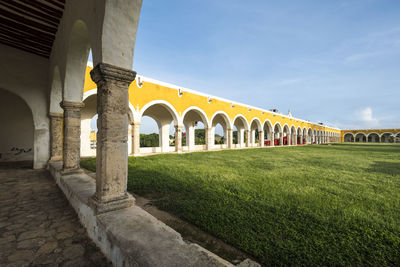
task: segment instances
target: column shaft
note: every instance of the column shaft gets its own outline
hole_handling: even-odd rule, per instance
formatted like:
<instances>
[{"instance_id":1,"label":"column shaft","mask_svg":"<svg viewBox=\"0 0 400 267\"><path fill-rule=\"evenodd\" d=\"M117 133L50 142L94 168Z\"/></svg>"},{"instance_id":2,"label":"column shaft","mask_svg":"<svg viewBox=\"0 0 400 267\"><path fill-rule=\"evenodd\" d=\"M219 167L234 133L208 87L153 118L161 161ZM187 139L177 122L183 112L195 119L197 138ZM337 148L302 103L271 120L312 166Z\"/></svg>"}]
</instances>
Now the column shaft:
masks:
<instances>
[{"instance_id":1,"label":"column shaft","mask_svg":"<svg viewBox=\"0 0 400 267\"><path fill-rule=\"evenodd\" d=\"M131 142L132 148L132 154L133 156L137 156L140 155L140 127L141 123L139 122L134 122L131 124L131 128L132 144Z\"/></svg>"},{"instance_id":2,"label":"column shaft","mask_svg":"<svg viewBox=\"0 0 400 267\"><path fill-rule=\"evenodd\" d=\"M128 155L128 148L127 144L128 136L128 121L129 99L128 89L131 82L135 79L136 73L130 70L103 63L99 63L90 73L93 81L97 84L98 90L97 112L98 114L97 154L96 167L96 192L91 199L91 206L97 214L128 207L134 204L134 199L131 195L127 193Z\"/></svg>"},{"instance_id":3,"label":"column shaft","mask_svg":"<svg viewBox=\"0 0 400 267\"><path fill-rule=\"evenodd\" d=\"M275 139L275 134L272 130L270 133L270 146L274 146L275 144L274 145Z\"/></svg>"},{"instance_id":4,"label":"column shaft","mask_svg":"<svg viewBox=\"0 0 400 267\"><path fill-rule=\"evenodd\" d=\"M250 131L249 130L245 130L245 135L246 133L245 137L246 139L245 138L246 146L246 147L250 147Z\"/></svg>"},{"instance_id":5,"label":"column shaft","mask_svg":"<svg viewBox=\"0 0 400 267\"><path fill-rule=\"evenodd\" d=\"M81 119L81 110L84 106L83 102L78 102L62 101L61 106L64 110L63 150L63 168L62 173L67 174L65 173L80 172L80 151Z\"/></svg>"},{"instance_id":6,"label":"column shaft","mask_svg":"<svg viewBox=\"0 0 400 267\"><path fill-rule=\"evenodd\" d=\"M214 138L212 138L212 136L213 132L212 127L209 127L205 129L206 145L206 150L211 150L214 146Z\"/></svg>"},{"instance_id":7,"label":"column shaft","mask_svg":"<svg viewBox=\"0 0 400 267\"><path fill-rule=\"evenodd\" d=\"M184 128L180 125L175 125L175 152L181 153L182 151L182 128Z\"/></svg>"},{"instance_id":8,"label":"column shaft","mask_svg":"<svg viewBox=\"0 0 400 267\"><path fill-rule=\"evenodd\" d=\"M231 149L233 145L233 129L228 128L226 131L227 133L227 148Z\"/></svg>"},{"instance_id":9,"label":"column shaft","mask_svg":"<svg viewBox=\"0 0 400 267\"><path fill-rule=\"evenodd\" d=\"M55 161L62 160L62 148L63 144L62 141L63 119L63 115L61 112L60 114L56 113L51 113L49 114L50 122L50 133L51 151L51 156L50 160Z\"/></svg>"},{"instance_id":10,"label":"column shaft","mask_svg":"<svg viewBox=\"0 0 400 267\"><path fill-rule=\"evenodd\" d=\"M264 131L259 131L258 135L259 133L259 145L260 147L264 147Z\"/></svg>"}]
</instances>

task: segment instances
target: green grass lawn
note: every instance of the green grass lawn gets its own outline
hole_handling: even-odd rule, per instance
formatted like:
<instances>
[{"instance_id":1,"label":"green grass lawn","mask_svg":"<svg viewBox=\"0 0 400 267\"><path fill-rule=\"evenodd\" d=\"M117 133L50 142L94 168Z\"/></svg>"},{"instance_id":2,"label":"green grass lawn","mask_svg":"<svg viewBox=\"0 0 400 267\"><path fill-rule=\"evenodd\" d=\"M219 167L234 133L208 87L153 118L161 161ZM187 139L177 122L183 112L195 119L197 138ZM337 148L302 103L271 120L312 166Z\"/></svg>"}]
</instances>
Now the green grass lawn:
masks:
<instances>
[{"instance_id":1,"label":"green grass lawn","mask_svg":"<svg viewBox=\"0 0 400 267\"><path fill-rule=\"evenodd\" d=\"M176 215L196 225L248 253L253 255L262 263L268 265L400 265L400 145L373 145L342 144L338 145L326 145L238 150L184 154L167 154L136 158L129 158L129 168L128 191L156 200L155 205ZM82 166L95 171L95 159L82 160Z\"/></svg>"}]
</instances>

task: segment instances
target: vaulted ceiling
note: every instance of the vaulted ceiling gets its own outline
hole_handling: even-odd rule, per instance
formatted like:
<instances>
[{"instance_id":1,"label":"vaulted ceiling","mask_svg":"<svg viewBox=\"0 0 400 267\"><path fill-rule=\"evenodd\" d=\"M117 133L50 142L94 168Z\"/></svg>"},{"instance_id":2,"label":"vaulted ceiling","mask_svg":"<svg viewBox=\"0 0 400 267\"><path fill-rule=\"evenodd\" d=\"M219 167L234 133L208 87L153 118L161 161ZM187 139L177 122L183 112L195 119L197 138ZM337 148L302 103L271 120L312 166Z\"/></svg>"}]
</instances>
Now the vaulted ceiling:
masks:
<instances>
[{"instance_id":1,"label":"vaulted ceiling","mask_svg":"<svg viewBox=\"0 0 400 267\"><path fill-rule=\"evenodd\" d=\"M49 58L57 30L64 10L65 0L2 0L0 3L0 43L44 57Z\"/></svg>"}]
</instances>

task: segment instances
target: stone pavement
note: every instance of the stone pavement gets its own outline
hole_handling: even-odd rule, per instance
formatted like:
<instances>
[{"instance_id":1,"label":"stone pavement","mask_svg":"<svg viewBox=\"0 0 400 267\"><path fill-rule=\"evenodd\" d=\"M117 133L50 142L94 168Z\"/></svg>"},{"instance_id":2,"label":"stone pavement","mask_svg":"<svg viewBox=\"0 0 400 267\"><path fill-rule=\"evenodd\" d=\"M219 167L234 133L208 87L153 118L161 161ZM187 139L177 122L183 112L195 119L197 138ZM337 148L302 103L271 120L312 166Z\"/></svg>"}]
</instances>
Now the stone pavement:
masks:
<instances>
[{"instance_id":1,"label":"stone pavement","mask_svg":"<svg viewBox=\"0 0 400 267\"><path fill-rule=\"evenodd\" d=\"M102 253L90 239L81 225L75 212L47 170L15 169L0 169L0 266L111 266Z\"/></svg>"}]
</instances>

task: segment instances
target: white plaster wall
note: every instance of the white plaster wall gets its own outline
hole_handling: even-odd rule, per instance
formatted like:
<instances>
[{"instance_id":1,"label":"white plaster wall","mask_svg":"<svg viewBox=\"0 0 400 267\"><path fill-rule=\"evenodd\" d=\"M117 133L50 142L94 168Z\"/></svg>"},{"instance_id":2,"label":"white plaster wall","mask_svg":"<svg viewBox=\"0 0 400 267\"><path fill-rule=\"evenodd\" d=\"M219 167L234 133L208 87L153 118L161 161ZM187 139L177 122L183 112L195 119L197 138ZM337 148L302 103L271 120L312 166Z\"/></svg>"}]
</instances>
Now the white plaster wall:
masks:
<instances>
[{"instance_id":1,"label":"white plaster wall","mask_svg":"<svg viewBox=\"0 0 400 267\"><path fill-rule=\"evenodd\" d=\"M48 83L48 74L49 64L47 59L6 46L0 44L0 88L8 90L14 93L23 99L31 109L34 122L34 143L33 147L34 153L34 168L44 168L49 158L50 151L49 140L49 120L47 115L48 109L47 93Z\"/></svg>"},{"instance_id":2,"label":"white plaster wall","mask_svg":"<svg viewBox=\"0 0 400 267\"><path fill-rule=\"evenodd\" d=\"M132 68L134 50L138 23L142 0L116 0L112 1L96 0L68 0L66 3L63 15L57 33L50 59L50 65L48 70L53 71L56 65L59 69L62 83L64 87L64 96L67 100L74 101L80 101L82 98L82 91L84 79L84 69L86 65L87 56L89 52L88 48L92 48L94 65L103 62L128 69ZM77 28L77 20L81 25Z\"/></svg>"},{"instance_id":3,"label":"white plaster wall","mask_svg":"<svg viewBox=\"0 0 400 267\"><path fill-rule=\"evenodd\" d=\"M33 161L34 157L33 149L34 129L32 113L26 103L18 96L6 90L0 89L0 120L1 124L0 133L0 162Z\"/></svg>"}]
</instances>

